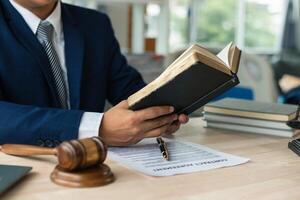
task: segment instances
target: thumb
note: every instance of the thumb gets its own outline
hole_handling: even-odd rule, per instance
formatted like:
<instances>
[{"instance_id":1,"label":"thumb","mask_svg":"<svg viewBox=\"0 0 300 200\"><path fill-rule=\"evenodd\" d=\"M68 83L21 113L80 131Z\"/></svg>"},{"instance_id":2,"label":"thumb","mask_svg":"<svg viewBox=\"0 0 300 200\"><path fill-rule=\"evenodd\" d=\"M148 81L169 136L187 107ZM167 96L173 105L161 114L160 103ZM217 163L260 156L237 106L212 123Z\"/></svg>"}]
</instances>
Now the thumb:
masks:
<instances>
[{"instance_id":1,"label":"thumb","mask_svg":"<svg viewBox=\"0 0 300 200\"><path fill-rule=\"evenodd\" d=\"M129 108L128 101L126 100L121 101L119 104L118 103L115 107L126 109L128 109Z\"/></svg>"}]
</instances>

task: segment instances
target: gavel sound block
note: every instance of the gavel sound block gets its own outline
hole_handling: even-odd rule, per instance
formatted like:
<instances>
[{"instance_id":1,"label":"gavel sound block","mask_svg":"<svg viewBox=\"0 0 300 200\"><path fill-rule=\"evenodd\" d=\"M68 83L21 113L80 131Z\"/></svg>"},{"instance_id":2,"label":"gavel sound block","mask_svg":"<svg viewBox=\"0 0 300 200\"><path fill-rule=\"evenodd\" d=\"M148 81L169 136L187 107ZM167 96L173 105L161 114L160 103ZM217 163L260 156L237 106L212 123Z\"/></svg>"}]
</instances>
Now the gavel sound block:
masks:
<instances>
[{"instance_id":1,"label":"gavel sound block","mask_svg":"<svg viewBox=\"0 0 300 200\"><path fill-rule=\"evenodd\" d=\"M21 156L46 155L56 155L58 159L58 164L55 168L50 177L53 182L60 185L72 187L92 187L105 185L114 181L114 177L109 167L102 163L105 161L107 153L107 147L101 139L100 137L94 137L86 139L78 140L73 140L66 142L61 143L58 147L54 148L49 148L39 147L28 145L24 145L6 144L1 146L1 151L7 154Z\"/></svg>"}]
</instances>

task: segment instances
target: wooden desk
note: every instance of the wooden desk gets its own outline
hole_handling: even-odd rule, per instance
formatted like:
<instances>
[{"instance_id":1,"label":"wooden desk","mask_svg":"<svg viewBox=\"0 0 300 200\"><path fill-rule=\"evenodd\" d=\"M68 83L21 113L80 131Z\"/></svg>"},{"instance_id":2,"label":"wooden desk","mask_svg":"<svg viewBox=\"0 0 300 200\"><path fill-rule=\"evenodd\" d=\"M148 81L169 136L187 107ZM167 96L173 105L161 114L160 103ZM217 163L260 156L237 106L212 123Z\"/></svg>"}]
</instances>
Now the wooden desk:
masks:
<instances>
[{"instance_id":1,"label":"wooden desk","mask_svg":"<svg viewBox=\"0 0 300 200\"><path fill-rule=\"evenodd\" d=\"M61 187L51 183L49 176L55 165L55 159L47 157L30 158L24 158L9 156L0 153L0 164L9 164L33 166L33 172L15 187L8 191L1 199L7 199L34 200L39 199L48 200L77 200L82 199L91 200L95 199L104 200L122 200L126 199L133 200L164 200L168 199L177 200L204 200L211 199L215 200L222 199L255 200L259 199L268 200L272 199L285 200L300 200L300 158L290 151L287 147L288 139L251 134L239 133L202 128L200 119L196 118L191 120L189 124L182 128L176 136L186 140L205 145L218 150L250 158L250 163L238 166L184 175L157 178L144 175L127 169L114 162L108 160L107 163L112 169L117 179L115 183L104 187L83 189L74 189Z\"/></svg>"}]
</instances>

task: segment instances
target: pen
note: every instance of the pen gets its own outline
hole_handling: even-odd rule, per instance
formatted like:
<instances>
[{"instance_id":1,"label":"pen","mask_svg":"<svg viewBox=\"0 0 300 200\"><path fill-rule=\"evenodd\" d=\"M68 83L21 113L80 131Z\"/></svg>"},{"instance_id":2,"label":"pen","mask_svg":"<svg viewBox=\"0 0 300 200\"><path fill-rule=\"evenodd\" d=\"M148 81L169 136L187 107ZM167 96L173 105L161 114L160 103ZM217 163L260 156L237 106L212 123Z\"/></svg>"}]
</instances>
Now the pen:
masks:
<instances>
[{"instance_id":1,"label":"pen","mask_svg":"<svg viewBox=\"0 0 300 200\"><path fill-rule=\"evenodd\" d=\"M162 155L165 160L169 161L169 153L167 147L165 143L161 137L157 137L159 138L156 138L158 144Z\"/></svg>"}]
</instances>

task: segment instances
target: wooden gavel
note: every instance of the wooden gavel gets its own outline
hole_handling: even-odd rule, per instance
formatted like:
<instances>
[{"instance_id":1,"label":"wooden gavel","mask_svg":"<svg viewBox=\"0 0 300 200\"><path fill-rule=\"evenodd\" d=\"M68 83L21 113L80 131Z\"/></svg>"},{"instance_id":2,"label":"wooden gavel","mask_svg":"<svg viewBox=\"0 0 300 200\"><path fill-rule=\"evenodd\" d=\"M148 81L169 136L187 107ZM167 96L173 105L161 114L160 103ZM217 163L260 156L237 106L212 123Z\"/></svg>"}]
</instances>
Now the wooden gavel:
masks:
<instances>
[{"instance_id":1,"label":"wooden gavel","mask_svg":"<svg viewBox=\"0 0 300 200\"><path fill-rule=\"evenodd\" d=\"M105 161L107 153L107 147L100 137L94 137L85 139L77 140L73 140L61 143L60 145L55 148L50 148L27 145L7 144L2 145L1 150L4 153L12 155L21 156L48 155L53 155L57 156L58 160L58 166L62 169L68 171L78 170L83 169L97 165L101 164Z\"/></svg>"},{"instance_id":2,"label":"wooden gavel","mask_svg":"<svg viewBox=\"0 0 300 200\"><path fill-rule=\"evenodd\" d=\"M50 178L54 183L65 186L72 187L92 187L105 185L111 183L115 180L114 176L109 167L102 163L105 161L107 153L107 147L100 137L94 137L80 140L73 140L64 142L55 148L40 147L28 145L6 144L2 145L0 149L2 152L10 155L23 156L46 155L55 155L58 159L58 165L51 174Z\"/></svg>"}]
</instances>

